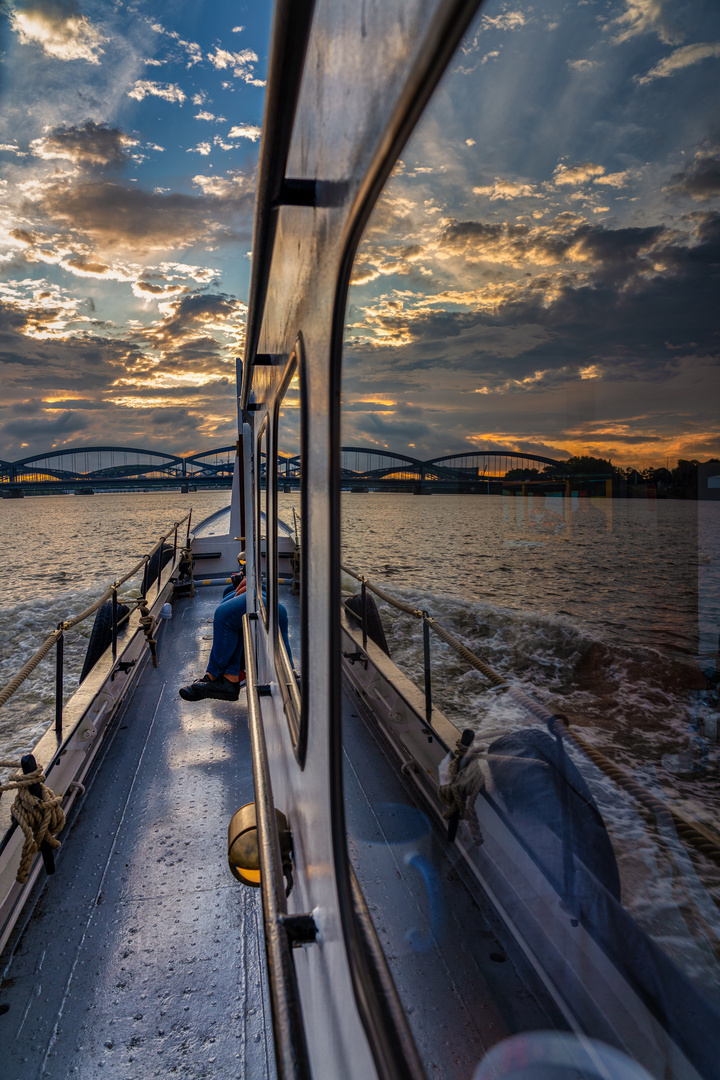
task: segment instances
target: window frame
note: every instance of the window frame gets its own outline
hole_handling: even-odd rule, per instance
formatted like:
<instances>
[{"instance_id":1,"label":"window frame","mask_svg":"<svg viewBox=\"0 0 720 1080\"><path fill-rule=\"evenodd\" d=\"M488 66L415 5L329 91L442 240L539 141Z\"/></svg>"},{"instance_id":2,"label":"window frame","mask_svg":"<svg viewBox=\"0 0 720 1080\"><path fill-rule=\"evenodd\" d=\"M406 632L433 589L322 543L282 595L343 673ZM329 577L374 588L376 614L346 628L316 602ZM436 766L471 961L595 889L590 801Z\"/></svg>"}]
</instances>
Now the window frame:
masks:
<instances>
[{"instance_id":1,"label":"window frame","mask_svg":"<svg viewBox=\"0 0 720 1080\"><path fill-rule=\"evenodd\" d=\"M274 590L272 594L272 637L276 673L296 759L302 770L305 762L308 733L307 681L308 643L307 621L303 614L307 611L307 554L305 542L300 543L300 683L299 687L279 630L278 550L276 540L272 546L272 569ZM299 333L287 363L275 400L272 423L274 470L272 495L273 499L272 512L275 525L279 521L277 505L278 483L277 459L280 412L284 399L293 378L297 372L300 401L300 489L301 497L300 520L304 523L307 503L303 464L307 459L306 448L307 426L306 419L307 401L306 372L302 335Z\"/></svg>"}]
</instances>

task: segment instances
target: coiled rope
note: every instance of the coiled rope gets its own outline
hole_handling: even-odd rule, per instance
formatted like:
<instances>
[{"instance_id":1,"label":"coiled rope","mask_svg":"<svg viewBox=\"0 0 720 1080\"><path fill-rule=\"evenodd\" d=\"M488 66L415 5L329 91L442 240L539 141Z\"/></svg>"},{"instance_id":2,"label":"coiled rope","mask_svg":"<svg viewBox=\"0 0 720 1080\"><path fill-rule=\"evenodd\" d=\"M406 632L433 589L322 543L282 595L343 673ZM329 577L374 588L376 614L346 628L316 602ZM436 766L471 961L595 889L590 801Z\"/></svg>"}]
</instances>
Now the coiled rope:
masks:
<instances>
[{"instance_id":1,"label":"coiled rope","mask_svg":"<svg viewBox=\"0 0 720 1080\"><path fill-rule=\"evenodd\" d=\"M31 773L23 774L20 762L2 760L0 766L17 770L0 788L0 797L4 791L16 790L17 794L11 809L11 815L21 829L25 838L16 880L21 885L27 881L33 861L43 842L56 849L62 846L56 836L65 825L65 816L61 806L62 795L57 795L44 784L46 778L42 767L38 766ZM40 789L40 795L33 794L29 788L36 784Z\"/></svg>"},{"instance_id":2,"label":"coiled rope","mask_svg":"<svg viewBox=\"0 0 720 1080\"><path fill-rule=\"evenodd\" d=\"M153 667L157 668L158 664L157 655L157 643L153 636L153 632L156 625L156 619L150 612L147 602L144 596L139 599L138 604L140 613L139 624L141 628L144 632L146 641L151 651Z\"/></svg>"},{"instance_id":3,"label":"coiled rope","mask_svg":"<svg viewBox=\"0 0 720 1080\"><path fill-rule=\"evenodd\" d=\"M720 866L720 837L707 827L690 821L638 783L622 768L615 764L570 727L567 718L550 712L539 702L498 674L434 619L422 611L392 597L350 568L341 563L341 570L358 581L364 581L366 588L390 605L418 619L424 619L437 635L471 666L482 673L495 687L505 688L510 698L541 722L555 729L572 740L599 769L653 813L659 825L672 823L680 840L690 845ZM465 752L458 743L456 757L449 767L450 783L442 786L440 797L448 808L445 816L449 816L465 804L467 797L465 789L467 781L460 769L461 759Z\"/></svg>"}]
</instances>

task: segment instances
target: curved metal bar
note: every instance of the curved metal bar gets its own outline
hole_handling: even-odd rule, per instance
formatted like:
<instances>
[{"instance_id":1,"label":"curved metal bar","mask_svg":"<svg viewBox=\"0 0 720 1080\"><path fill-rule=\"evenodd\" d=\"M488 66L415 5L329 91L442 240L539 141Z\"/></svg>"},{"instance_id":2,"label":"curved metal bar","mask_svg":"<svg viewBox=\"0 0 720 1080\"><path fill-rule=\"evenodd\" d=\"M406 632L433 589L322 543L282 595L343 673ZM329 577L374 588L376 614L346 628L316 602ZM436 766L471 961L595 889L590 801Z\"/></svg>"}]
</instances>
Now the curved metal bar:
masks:
<instances>
[{"instance_id":1,"label":"curved metal bar","mask_svg":"<svg viewBox=\"0 0 720 1080\"><path fill-rule=\"evenodd\" d=\"M355 447L344 446L340 448L340 453L359 453L373 456L393 458L406 463L411 463L417 465L422 465L427 463L419 459L387 450L379 450L375 448Z\"/></svg>"},{"instance_id":2,"label":"curved metal bar","mask_svg":"<svg viewBox=\"0 0 720 1080\"><path fill-rule=\"evenodd\" d=\"M531 460L557 466L561 466L564 462L559 460L533 454L529 453L515 452L503 450L491 449L493 450L479 450L467 452L461 452L426 460L423 464L427 466L437 464L441 462L460 458L487 457L503 457L526 460Z\"/></svg>"},{"instance_id":3,"label":"curved metal bar","mask_svg":"<svg viewBox=\"0 0 720 1080\"><path fill-rule=\"evenodd\" d=\"M332 714L339 718L342 714L340 623L341 601L341 448L340 411L344 330L347 295L354 258L370 214L395 163L478 7L478 0L447 0L433 19L416 62L403 89L354 200L344 235L334 300L331 346L330 397L332 403L329 457L331 522L331 595L329 599L330 639L335 645L330 670L330 697ZM417 1080L425 1074L412 1038L400 1017L390 1013L376 995L378 957L369 952L354 902L347 840L343 786L343 757L341 724L331 725L330 739L333 845L340 913L357 1004L379 1074L382 1078Z\"/></svg>"},{"instance_id":4,"label":"curved metal bar","mask_svg":"<svg viewBox=\"0 0 720 1080\"><path fill-rule=\"evenodd\" d=\"M246 664L248 715L251 740L253 770L267 964L273 1019L273 1033L277 1072L280 1080L311 1080L311 1074L296 975L288 934L282 922L286 910L281 857L263 725L259 706L254 640L250 623L258 616L250 612L242 619Z\"/></svg>"},{"instance_id":5,"label":"curved metal bar","mask_svg":"<svg viewBox=\"0 0 720 1080\"><path fill-rule=\"evenodd\" d=\"M252 379L252 370L257 350L271 266L278 208L280 204L311 25L315 0L279 0L275 5L271 37L272 51L269 59L263 126L263 136L259 160L253 243L253 253L241 395L242 409L247 407Z\"/></svg>"},{"instance_id":6,"label":"curved metal bar","mask_svg":"<svg viewBox=\"0 0 720 1080\"><path fill-rule=\"evenodd\" d=\"M7 464L15 466L76 454L87 453L110 452L134 453L170 459L182 465L184 459L171 453L133 447L111 446L83 446L79 447L59 449L18 459Z\"/></svg>"}]
</instances>

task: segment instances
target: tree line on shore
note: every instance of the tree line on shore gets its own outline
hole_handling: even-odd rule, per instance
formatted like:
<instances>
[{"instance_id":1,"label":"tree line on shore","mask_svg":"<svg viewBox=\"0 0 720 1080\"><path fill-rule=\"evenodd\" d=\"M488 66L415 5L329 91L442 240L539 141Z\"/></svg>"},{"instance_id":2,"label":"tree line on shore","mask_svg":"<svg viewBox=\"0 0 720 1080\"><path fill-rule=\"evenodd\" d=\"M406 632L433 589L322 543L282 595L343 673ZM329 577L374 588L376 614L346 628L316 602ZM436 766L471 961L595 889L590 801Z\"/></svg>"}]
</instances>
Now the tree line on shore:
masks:
<instances>
[{"instance_id":1,"label":"tree line on shore","mask_svg":"<svg viewBox=\"0 0 720 1080\"><path fill-rule=\"evenodd\" d=\"M616 466L608 459L584 455L571 457L565 461L554 465L545 465L542 469L530 468L518 468L509 470L504 477L509 480L545 480L573 478L583 479L604 478L620 481L629 486L637 485L654 486L658 495L679 498L696 498L698 489L698 467L700 463L697 459L678 459L676 468L654 467L641 469L631 466L624 468ZM718 458L711 458L707 463L719 462Z\"/></svg>"}]
</instances>

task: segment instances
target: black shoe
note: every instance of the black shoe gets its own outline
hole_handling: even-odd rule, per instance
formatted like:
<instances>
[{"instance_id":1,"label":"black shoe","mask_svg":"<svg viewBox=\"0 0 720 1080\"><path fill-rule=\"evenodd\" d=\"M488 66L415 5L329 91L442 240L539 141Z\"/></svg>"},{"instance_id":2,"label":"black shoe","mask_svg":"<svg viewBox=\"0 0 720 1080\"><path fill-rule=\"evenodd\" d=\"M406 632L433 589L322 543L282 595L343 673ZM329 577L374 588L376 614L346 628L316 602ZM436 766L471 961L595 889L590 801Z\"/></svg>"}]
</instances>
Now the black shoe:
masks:
<instances>
[{"instance_id":1,"label":"black shoe","mask_svg":"<svg viewBox=\"0 0 720 1080\"><path fill-rule=\"evenodd\" d=\"M237 701L239 697L239 684L231 682L223 676L213 680L206 675L187 686L179 688L179 694L184 700L195 701L205 698L213 698L222 700Z\"/></svg>"}]
</instances>

